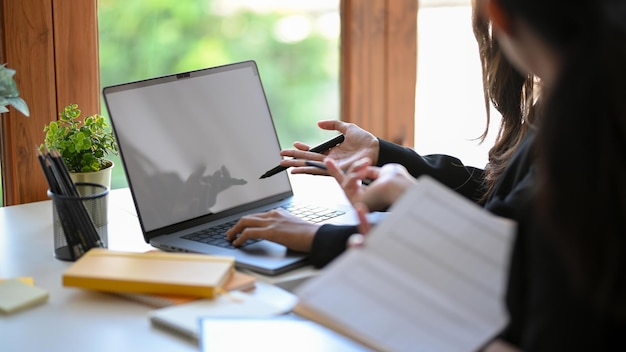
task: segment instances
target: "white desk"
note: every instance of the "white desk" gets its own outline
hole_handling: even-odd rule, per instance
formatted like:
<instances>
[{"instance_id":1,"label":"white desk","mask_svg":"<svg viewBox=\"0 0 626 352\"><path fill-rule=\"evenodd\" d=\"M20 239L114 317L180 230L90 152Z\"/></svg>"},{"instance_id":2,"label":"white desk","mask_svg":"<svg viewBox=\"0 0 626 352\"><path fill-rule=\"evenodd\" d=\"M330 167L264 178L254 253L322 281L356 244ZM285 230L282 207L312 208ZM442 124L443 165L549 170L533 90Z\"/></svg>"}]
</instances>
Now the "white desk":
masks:
<instances>
[{"instance_id":1,"label":"white desk","mask_svg":"<svg viewBox=\"0 0 626 352\"><path fill-rule=\"evenodd\" d=\"M0 278L27 276L33 277L36 285L45 289L50 293L49 300L42 305L7 316L0 315L0 350L4 352L23 351L197 351L197 346L170 333L151 326L147 314L153 308L108 294L63 287L61 281L62 272L72 264L53 258L53 237L51 200L22 205L0 208ZM109 249L142 252L153 248L144 242L130 194L128 189L112 190L109 196L109 209L108 239ZM299 194L337 200L344 195L332 178L303 175L292 176L294 187ZM290 288L311 274L305 269L286 274L283 278L271 278L271 282L279 285L281 280Z\"/></svg>"}]
</instances>

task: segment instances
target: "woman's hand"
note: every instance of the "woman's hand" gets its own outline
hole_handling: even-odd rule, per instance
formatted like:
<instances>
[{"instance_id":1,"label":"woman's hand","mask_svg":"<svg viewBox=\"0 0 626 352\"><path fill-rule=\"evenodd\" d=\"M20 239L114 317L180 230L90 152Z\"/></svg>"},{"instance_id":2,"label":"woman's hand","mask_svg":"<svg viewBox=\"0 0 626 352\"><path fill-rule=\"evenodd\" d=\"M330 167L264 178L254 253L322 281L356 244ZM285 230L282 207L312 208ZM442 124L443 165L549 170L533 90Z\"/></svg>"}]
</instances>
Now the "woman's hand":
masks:
<instances>
[{"instance_id":1,"label":"woman's hand","mask_svg":"<svg viewBox=\"0 0 626 352\"><path fill-rule=\"evenodd\" d=\"M521 350L517 348L503 340L494 340L494 341L488 344L482 351L483 352L521 352Z\"/></svg>"},{"instance_id":2,"label":"woman's hand","mask_svg":"<svg viewBox=\"0 0 626 352\"><path fill-rule=\"evenodd\" d=\"M369 210L374 211L384 210L392 204L416 181L401 164L387 164L382 167L373 167L370 159L364 158L353 163L345 174L333 159L327 158L325 162L328 172L332 176L338 181L347 197L353 205L359 203L363 203ZM364 179L370 183L367 186L363 184Z\"/></svg>"},{"instance_id":3,"label":"woman's hand","mask_svg":"<svg viewBox=\"0 0 626 352\"><path fill-rule=\"evenodd\" d=\"M309 252L316 232L321 225L305 221L293 215L282 209L276 209L268 212L244 216L230 229L226 233L227 240L232 242L233 246L237 247L249 239L264 239L281 244L292 250L303 252Z\"/></svg>"},{"instance_id":4,"label":"woman's hand","mask_svg":"<svg viewBox=\"0 0 626 352\"><path fill-rule=\"evenodd\" d=\"M291 174L298 174L306 173L310 174L327 175L326 171L321 169L304 165L306 160L322 162L326 156L335 160L343 170L347 170L354 161L367 157L375 163L378 159L379 153L379 141L374 135L366 131L354 124L335 120L324 120L318 122L318 126L322 129L327 130L335 130L344 134L346 140L337 146L332 148L324 154L309 152L310 146L300 142L296 142L293 144L296 149L286 149L281 151L280 155L284 157L291 157L291 159L285 159L280 162L280 166L293 167Z\"/></svg>"},{"instance_id":5,"label":"woman's hand","mask_svg":"<svg viewBox=\"0 0 626 352\"><path fill-rule=\"evenodd\" d=\"M356 212L359 219L359 223L358 227L359 233L351 235L348 239L347 248L359 248L365 246L366 236L371 230L372 226L367 217L369 210L365 205L361 203L354 204L354 207Z\"/></svg>"}]
</instances>

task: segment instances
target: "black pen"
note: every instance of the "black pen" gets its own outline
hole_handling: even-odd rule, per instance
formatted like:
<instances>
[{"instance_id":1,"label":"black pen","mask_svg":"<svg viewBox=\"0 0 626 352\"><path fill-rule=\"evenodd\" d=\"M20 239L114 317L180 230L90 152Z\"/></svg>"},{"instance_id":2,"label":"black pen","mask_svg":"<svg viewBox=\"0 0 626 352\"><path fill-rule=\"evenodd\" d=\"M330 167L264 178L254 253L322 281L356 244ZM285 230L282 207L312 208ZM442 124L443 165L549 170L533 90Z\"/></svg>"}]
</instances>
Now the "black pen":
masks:
<instances>
[{"instance_id":1,"label":"black pen","mask_svg":"<svg viewBox=\"0 0 626 352\"><path fill-rule=\"evenodd\" d=\"M316 146L309 149L310 152L322 153L335 146L341 143L345 140L345 136L342 134L340 134L331 139L324 142ZM260 177L261 179L265 178L270 177L278 173L287 169L288 167L279 165L273 168L274 169L269 170Z\"/></svg>"}]
</instances>

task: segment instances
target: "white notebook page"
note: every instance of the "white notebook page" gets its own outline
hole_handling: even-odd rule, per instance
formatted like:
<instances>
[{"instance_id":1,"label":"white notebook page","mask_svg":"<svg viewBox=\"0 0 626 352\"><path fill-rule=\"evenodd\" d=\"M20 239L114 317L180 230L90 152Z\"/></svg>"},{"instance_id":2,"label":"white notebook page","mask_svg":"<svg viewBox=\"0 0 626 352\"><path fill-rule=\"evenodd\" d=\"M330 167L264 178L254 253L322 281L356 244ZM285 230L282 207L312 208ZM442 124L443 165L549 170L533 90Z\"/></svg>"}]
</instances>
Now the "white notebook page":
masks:
<instances>
[{"instance_id":1,"label":"white notebook page","mask_svg":"<svg viewBox=\"0 0 626 352\"><path fill-rule=\"evenodd\" d=\"M496 217L429 178L422 177L391 209L391 214L368 235L365 247L349 251L329 265L315 278L305 283L297 292L301 304L348 329L352 335L365 337L379 348L392 351L471 351L479 347L503 327L507 318L504 308L504 292L510 248L515 227L512 221Z\"/></svg>"}]
</instances>

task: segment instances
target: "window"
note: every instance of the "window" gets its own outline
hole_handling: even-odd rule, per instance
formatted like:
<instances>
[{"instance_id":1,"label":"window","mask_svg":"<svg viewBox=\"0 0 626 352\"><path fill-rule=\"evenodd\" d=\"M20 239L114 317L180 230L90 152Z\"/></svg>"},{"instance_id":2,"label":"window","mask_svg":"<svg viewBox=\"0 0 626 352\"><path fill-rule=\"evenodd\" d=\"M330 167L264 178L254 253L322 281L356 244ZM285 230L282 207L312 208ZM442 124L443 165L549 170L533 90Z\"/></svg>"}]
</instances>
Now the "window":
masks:
<instances>
[{"instance_id":1,"label":"window","mask_svg":"<svg viewBox=\"0 0 626 352\"><path fill-rule=\"evenodd\" d=\"M10 112L2 116L0 132L3 198L5 206L48 199L46 193L47 186L38 163L34 146L43 139L42 127L57 116L59 110L70 102L78 103L83 111L100 111L100 78L98 66L98 34L97 4L107 4L111 0L55 1L48 2L0 0L0 59L18 71L16 78L23 97L28 103L32 115L29 119L18 118ZM340 118L358 124L384 138L393 139L399 134L407 145L412 145L414 107L417 0L336 0L341 8L341 47L336 46L341 52L341 115L329 118ZM327 117L320 115L320 111L337 109L326 101L320 106L308 107L315 120ZM277 104L270 95L270 104L277 116ZM272 0L274 4L291 4L292 1ZM158 22L168 24L169 13ZM227 3L241 6L241 1L231 0ZM201 15L207 7L195 6ZM183 8L195 5L186 3L175 6ZM135 7L137 2L127 2L126 6ZM167 6L167 2L150 0L154 2ZM286 61L273 60L275 66ZM293 1L301 5L306 1ZM294 71L301 67L289 67ZM110 78L102 77L105 83ZM250 33L253 39L257 33Z\"/></svg>"},{"instance_id":2,"label":"window","mask_svg":"<svg viewBox=\"0 0 626 352\"><path fill-rule=\"evenodd\" d=\"M257 62L282 147L289 147L293 141L298 140L313 144L327 138L328 134L316 128L316 120L339 118L339 0L306 2L302 1L198 0L174 3L157 1L129 2L125 0L101 0L98 4L98 11L101 85L104 86L252 59ZM120 160L114 160L116 166L113 173L112 188L125 187L126 183Z\"/></svg>"},{"instance_id":3,"label":"window","mask_svg":"<svg viewBox=\"0 0 626 352\"><path fill-rule=\"evenodd\" d=\"M472 8L469 0L443 1L439 0L421 1L418 22L418 67L416 97L415 136L415 148L419 153L426 154L434 153L451 155L459 158L467 165L483 168L487 162L487 151L493 146L499 123L499 113L493 108L491 112L491 124L487 138L481 145L477 139L484 132L486 117L482 86L482 78L477 43L473 34L471 20Z\"/></svg>"}]
</instances>

